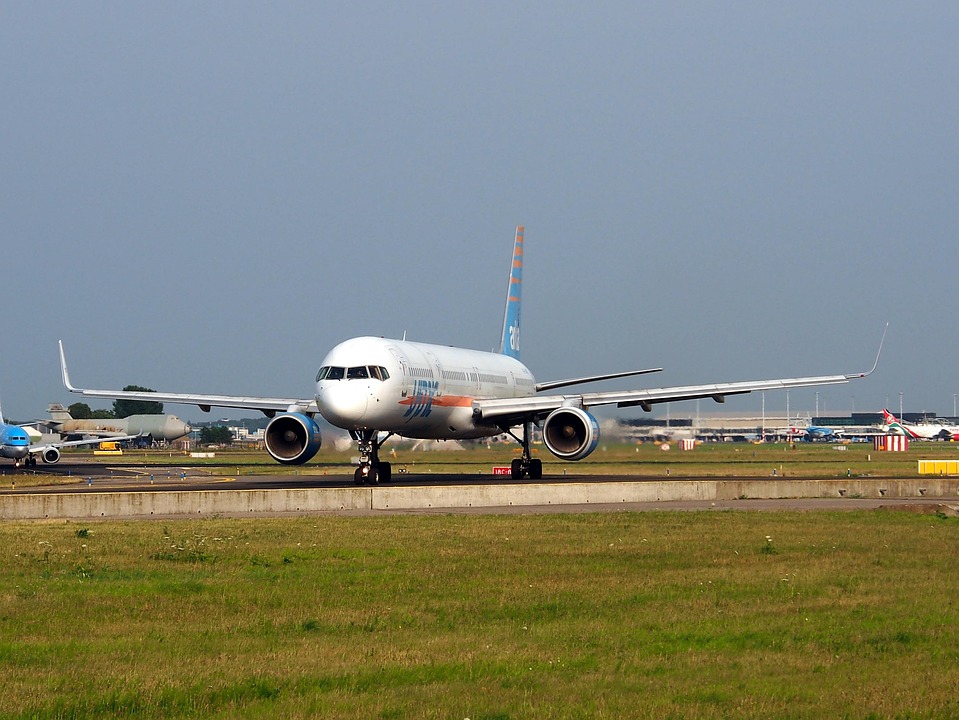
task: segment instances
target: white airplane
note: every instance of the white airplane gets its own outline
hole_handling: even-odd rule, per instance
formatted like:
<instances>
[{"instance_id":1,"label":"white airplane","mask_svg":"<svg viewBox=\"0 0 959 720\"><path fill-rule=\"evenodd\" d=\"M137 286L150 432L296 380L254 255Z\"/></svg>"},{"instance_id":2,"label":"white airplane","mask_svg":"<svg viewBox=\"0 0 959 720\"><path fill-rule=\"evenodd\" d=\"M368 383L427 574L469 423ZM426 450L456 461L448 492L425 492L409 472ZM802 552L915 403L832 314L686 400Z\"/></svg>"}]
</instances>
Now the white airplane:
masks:
<instances>
[{"instance_id":1,"label":"white airplane","mask_svg":"<svg viewBox=\"0 0 959 720\"><path fill-rule=\"evenodd\" d=\"M873 373L880 357L869 371L861 373L623 391L547 394L542 392L584 383L661 371L657 368L539 383L520 359L520 322L524 229L520 225L515 234L500 352L489 352L375 337L356 337L334 347L321 362L312 398L281 398L81 389L71 385L61 340L60 349L63 384L71 392L94 397L131 399L197 405L206 412L215 406L258 410L272 418L265 431L267 453L282 464L304 464L318 452L321 443L320 430L314 418L318 413L332 425L347 430L358 445L360 457L354 478L358 484L390 481L391 463L379 460L379 448L393 435L416 439L471 439L508 433L522 445L522 457L512 460L512 478L542 478L542 461L531 456L532 425L540 425L546 447L557 457L571 462L587 457L598 445L600 430L589 408L602 405L639 406L648 412L655 403L707 397L721 403L729 395L764 390L844 383Z\"/></svg>"},{"instance_id":2,"label":"white airplane","mask_svg":"<svg viewBox=\"0 0 959 720\"><path fill-rule=\"evenodd\" d=\"M901 420L884 408L882 412L884 420L882 427L887 434L898 434L917 440L959 440L959 427L947 424L941 421L917 423L911 423Z\"/></svg>"}]
</instances>

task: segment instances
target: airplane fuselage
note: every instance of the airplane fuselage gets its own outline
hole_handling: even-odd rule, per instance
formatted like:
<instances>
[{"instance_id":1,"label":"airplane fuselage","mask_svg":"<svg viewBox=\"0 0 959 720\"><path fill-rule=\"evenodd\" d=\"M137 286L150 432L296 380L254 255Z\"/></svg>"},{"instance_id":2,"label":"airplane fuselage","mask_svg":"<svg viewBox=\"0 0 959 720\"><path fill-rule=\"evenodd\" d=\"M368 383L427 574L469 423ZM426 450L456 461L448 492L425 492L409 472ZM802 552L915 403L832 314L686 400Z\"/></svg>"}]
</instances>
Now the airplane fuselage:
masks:
<instances>
[{"instance_id":1,"label":"airplane fuselage","mask_svg":"<svg viewBox=\"0 0 959 720\"><path fill-rule=\"evenodd\" d=\"M413 342L359 336L335 346L323 360L316 382L316 404L323 417L335 426L349 430L377 429L412 438L468 439L495 435L502 431L499 426L477 419L473 411L473 401L477 399L524 397L535 394L535 380L529 369L518 360L503 354Z\"/></svg>"},{"instance_id":2,"label":"airplane fuselage","mask_svg":"<svg viewBox=\"0 0 959 720\"><path fill-rule=\"evenodd\" d=\"M959 428L943 424L931 423L907 424L899 421L882 426L887 433L902 435L919 440L959 440Z\"/></svg>"},{"instance_id":3,"label":"airplane fuselage","mask_svg":"<svg viewBox=\"0 0 959 720\"><path fill-rule=\"evenodd\" d=\"M174 415L141 414L118 419L73 419L49 422L61 435L86 435L107 437L112 436L138 435L149 436L158 441L171 441L187 435L191 430L190 425Z\"/></svg>"}]
</instances>

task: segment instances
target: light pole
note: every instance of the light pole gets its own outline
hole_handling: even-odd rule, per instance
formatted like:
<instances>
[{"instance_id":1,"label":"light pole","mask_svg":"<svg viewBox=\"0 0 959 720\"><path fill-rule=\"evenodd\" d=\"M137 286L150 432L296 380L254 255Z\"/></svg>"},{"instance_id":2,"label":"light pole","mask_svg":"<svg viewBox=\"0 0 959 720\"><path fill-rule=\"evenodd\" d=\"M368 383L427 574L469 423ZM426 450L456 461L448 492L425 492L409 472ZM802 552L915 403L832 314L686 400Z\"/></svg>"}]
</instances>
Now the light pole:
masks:
<instances>
[{"instance_id":1,"label":"light pole","mask_svg":"<svg viewBox=\"0 0 959 720\"><path fill-rule=\"evenodd\" d=\"M901 390L899 393L899 419L902 420L903 418L903 393Z\"/></svg>"}]
</instances>

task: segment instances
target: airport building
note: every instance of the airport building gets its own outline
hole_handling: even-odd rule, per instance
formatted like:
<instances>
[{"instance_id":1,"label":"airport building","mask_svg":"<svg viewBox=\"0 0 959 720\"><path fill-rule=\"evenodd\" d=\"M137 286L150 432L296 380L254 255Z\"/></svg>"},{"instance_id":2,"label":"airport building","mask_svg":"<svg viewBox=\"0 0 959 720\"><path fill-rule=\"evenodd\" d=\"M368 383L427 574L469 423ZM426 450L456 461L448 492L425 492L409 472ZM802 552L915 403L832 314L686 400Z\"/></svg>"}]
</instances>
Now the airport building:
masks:
<instances>
[{"instance_id":1,"label":"airport building","mask_svg":"<svg viewBox=\"0 0 959 720\"><path fill-rule=\"evenodd\" d=\"M638 441L671 440L690 438L710 442L731 442L754 441L763 438L772 441L793 438L809 427L826 427L841 431L846 439L865 439L881 433L882 413L860 413L814 417L779 414L732 413L728 414L703 414L688 418L641 418L623 419L618 421L620 431L626 438Z\"/></svg>"},{"instance_id":2,"label":"airport building","mask_svg":"<svg viewBox=\"0 0 959 720\"><path fill-rule=\"evenodd\" d=\"M841 433L843 440L867 440L878 434L882 434L883 417L881 412L869 412L844 415L800 416L771 413L763 415L753 413L731 414L702 414L687 418L665 418L645 417L617 420L617 429L626 438L638 441L647 440L675 440L686 438L717 442L753 441L762 438L769 440L786 440L811 427L829 428ZM959 424L957 418L947 417L938 418L934 413L903 413L903 419L910 423L924 423L938 420L950 424Z\"/></svg>"}]
</instances>

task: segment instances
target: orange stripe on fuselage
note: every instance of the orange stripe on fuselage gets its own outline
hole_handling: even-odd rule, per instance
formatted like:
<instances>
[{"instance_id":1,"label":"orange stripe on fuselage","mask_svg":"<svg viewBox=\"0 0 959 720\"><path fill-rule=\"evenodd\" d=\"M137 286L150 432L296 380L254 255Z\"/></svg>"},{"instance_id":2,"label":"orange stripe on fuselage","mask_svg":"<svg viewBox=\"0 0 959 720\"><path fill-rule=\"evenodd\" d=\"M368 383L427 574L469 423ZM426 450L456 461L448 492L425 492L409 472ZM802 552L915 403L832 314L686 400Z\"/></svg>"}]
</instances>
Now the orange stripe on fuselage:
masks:
<instances>
[{"instance_id":1,"label":"orange stripe on fuselage","mask_svg":"<svg viewBox=\"0 0 959 720\"><path fill-rule=\"evenodd\" d=\"M430 401L433 407L470 407L473 401L473 397L461 396L433 396ZM410 405L414 403L424 403L430 400L429 396L423 395L409 397L400 401L399 405Z\"/></svg>"}]
</instances>

